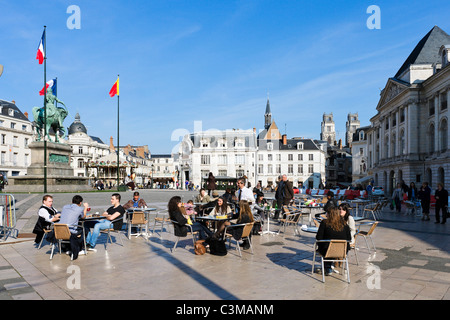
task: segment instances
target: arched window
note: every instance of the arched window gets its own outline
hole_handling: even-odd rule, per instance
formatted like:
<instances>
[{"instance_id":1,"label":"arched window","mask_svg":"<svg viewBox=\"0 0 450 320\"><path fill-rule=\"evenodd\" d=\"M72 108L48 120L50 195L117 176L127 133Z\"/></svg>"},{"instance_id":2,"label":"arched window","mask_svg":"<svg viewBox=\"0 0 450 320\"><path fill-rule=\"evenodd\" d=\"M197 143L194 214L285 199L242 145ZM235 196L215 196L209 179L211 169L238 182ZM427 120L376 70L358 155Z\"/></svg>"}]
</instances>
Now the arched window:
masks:
<instances>
[{"instance_id":1,"label":"arched window","mask_svg":"<svg viewBox=\"0 0 450 320\"><path fill-rule=\"evenodd\" d=\"M396 155L396 135L395 132L392 136L391 143L391 157L395 157Z\"/></svg>"},{"instance_id":2,"label":"arched window","mask_svg":"<svg viewBox=\"0 0 450 320\"><path fill-rule=\"evenodd\" d=\"M432 187L432 172L430 168L427 168L426 170L425 181L428 182L429 186Z\"/></svg>"},{"instance_id":3,"label":"arched window","mask_svg":"<svg viewBox=\"0 0 450 320\"><path fill-rule=\"evenodd\" d=\"M435 137L435 130L434 123L431 123L428 130L428 144L429 150L428 148L429 153L433 153L435 150L434 151Z\"/></svg>"},{"instance_id":4,"label":"arched window","mask_svg":"<svg viewBox=\"0 0 450 320\"><path fill-rule=\"evenodd\" d=\"M446 118L445 118L440 122L439 133L440 137L439 138L440 146L440 150L442 151L446 151L448 147L448 123Z\"/></svg>"},{"instance_id":5,"label":"arched window","mask_svg":"<svg viewBox=\"0 0 450 320\"><path fill-rule=\"evenodd\" d=\"M403 128L400 132L399 141L400 148L399 153L401 155L402 155L406 154L406 150L405 137L405 133Z\"/></svg>"},{"instance_id":6,"label":"arched window","mask_svg":"<svg viewBox=\"0 0 450 320\"><path fill-rule=\"evenodd\" d=\"M438 170L438 182L440 182L444 184L445 186L445 172L443 168L441 166Z\"/></svg>"},{"instance_id":7,"label":"arched window","mask_svg":"<svg viewBox=\"0 0 450 320\"><path fill-rule=\"evenodd\" d=\"M387 135L385 138L385 157L383 157L387 159L389 156L389 138Z\"/></svg>"}]
</instances>

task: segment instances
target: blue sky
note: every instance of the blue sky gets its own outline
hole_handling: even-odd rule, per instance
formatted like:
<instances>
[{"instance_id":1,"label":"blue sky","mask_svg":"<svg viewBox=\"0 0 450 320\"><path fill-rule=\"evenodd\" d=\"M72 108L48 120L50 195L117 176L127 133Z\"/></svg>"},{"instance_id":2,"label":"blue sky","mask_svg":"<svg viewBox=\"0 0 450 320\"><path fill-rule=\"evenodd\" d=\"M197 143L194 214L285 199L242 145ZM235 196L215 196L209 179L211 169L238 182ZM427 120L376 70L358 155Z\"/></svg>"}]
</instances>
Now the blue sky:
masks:
<instances>
[{"instance_id":1,"label":"blue sky","mask_svg":"<svg viewBox=\"0 0 450 320\"><path fill-rule=\"evenodd\" d=\"M58 97L68 106L70 114L63 124L68 128L78 111L90 135L99 137L108 145L110 137L117 138L117 99L109 97L108 92L120 73L120 145L148 145L152 153L170 153L180 140L177 132L194 132L194 121L202 121L202 129L262 129L267 95L269 94L273 117L281 131L291 137L319 138L323 112L333 112L339 137L345 141L345 123L348 112L358 112L362 125L369 125L371 117L375 115L380 91L400 67L419 40L435 25L450 33L450 1L347 1L197 0L64 1L0 0L0 64L4 64L4 72L0 79L0 99L14 100L21 110L30 114L33 106L42 106L42 97L37 94L43 85L43 68L35 59L37 47L45 24L47 28L47 80L58 77ZM381 29L369 30L365 22L372 15L365 12L370 5L377 5L381 10ZM71 14L66 12L70 5L79 5L81 28L71 30L66 26Z\"/></svg>"}]
</instances>

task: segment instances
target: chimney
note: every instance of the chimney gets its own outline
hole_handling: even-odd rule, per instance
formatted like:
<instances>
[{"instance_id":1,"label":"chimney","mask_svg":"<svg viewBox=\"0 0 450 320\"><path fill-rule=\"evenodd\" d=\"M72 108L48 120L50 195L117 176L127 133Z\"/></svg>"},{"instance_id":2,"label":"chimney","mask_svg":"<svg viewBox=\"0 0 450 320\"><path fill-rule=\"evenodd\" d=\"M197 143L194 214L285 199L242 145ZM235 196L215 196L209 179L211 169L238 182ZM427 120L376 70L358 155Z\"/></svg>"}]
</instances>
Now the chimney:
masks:
<instances>
[{"instance_id":1,"label":"chimney","mask_svg":"<svg viewBox=\"0 0 450 320\"><path fill-rule=\"evenodd\" d=\"M15 100L10 101L15 105L16 104Z\"/></svg>"},{"instance_id":2,"label":"chimney","mask_svg":"<svg viewBox=\"0 0 450 320\"><path fill-rule=\"evenodd\" d=\"M287 145L287 135L285 134L283 135L282 136L282 143L283 145Z\"/></svg>"},{"instance_id":3,"label":"chimney","mask_svg":"<svg viewBox=\"0 0 450 320\"><path fill-rule=\"evenodd\" d=\"M109 145L110 152L111 152L115 151L115 148L113 142L113 138L111 135L110 140L110 147Z\"/></svg>"},{"instance_id":4,"label":"chimney","mask_svg":"<svg viewBox=\"0 0 450 320\"><path fill-rule=\"evenodd\" d=\"M24 115L28 120L28 113L26 112L25 111Z\"/></svg>"}]
</instances>

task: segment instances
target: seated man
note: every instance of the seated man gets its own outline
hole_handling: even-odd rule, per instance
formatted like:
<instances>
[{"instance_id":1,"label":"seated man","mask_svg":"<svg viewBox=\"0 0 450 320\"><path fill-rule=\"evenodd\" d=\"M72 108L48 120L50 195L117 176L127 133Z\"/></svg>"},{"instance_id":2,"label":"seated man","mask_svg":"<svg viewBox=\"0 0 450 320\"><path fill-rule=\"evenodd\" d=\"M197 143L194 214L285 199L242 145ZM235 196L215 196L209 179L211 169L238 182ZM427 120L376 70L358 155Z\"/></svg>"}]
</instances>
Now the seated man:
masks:
<instances>
[{"instance_id":1,"label":"seated man","mask_svg":"<svg viewBox=\"0 0 450 320\"><path fill-rule=\"evenodd\" d=\"M111 221L124 216L125 210L120 204L121 197L119 193L114 193L111 197L111 201L112 207L108 208L106 212L102 213L102 216L106 217L106 218L95 223L93 231L90 231L86 239L87 251L96 251L95 247L101 229L102 230L113 228L116 230L121 230L123 223L123 218L113 223Z\"/></svg>"},{"instance_id":2,"label":"seated man","mask_svg":"<svg viewBox=\"0 0 450 320\"><path fill-rule=\"evenodd\" d=\"M315 214L316 219L321 220L322 220L327 213L332 209L334 208L338 208L338 204L337 201L334 197L334 192L330 191L327 194L327 203L323 206L324 212Z\"/></svg>"},{"instance_id":3,"label":"seated man","mask_svg":"<svg viewBox=\"0 0 450 320\"><path fill-rule=\"evenodd\" d=\"M140 208L147 207L147 205L144 199L139 197L139 192L135 191L133 195L133 199L128 201L123 207L126 210L132 207L136 208ZM132 219L133 214L128 214L127 220L128 218L130 222ZM132 227L132 233L136 233L137 232L137 228L136 227Z\"/></svg>"},{"instance_id":4,"label":"seated man","mask_svg":"<svg viewBox=\"0 0 450 320\"><path fill-rule=\"evenodd\" d=\"M56 222L60 219L60 215L54 207L52 206L53 202L53 197L50 195L44 195L42 203L43 203L38 212L38 219L32 233L36 234L35 243L38 244L40 243L44 235L44 230L48 230L51 225Z\"/></svg>"},{"instance_id":5,"label":"seated man","mask_svg":"<svg viewBox=\"0 0 450 320\"><path fill-rule=\"evenodd\" d=\"M126 211L128 208L135 207L146 207L147 205L144 199L142 198L140 198L140 196L139 192L135 191L133 194L133 199L128 201L127 203L123 205L123 207Z\"/></svg>"},{"instance_id":6,"label":"seated man","mask_svg":"<svg viewBox=\"0 0 450 320\"><path fill-rule=\"evenodd\" d=\"M206 192L204 188L200 189L199 193L195 199L195 202L198 203L207 203L211 202L210 196L206 194Z\"/></svg>"},{"instance_id":7,"label":"seated man","mask_svg":"<svg viewBox=\"0 0 450 320\"><path fill-rule=\"evenodd\" d=\"M61 218L59 223L67 224L71 233L70 241L71 253L71 260L76 260L80 252L83 254L84 252L82 251L83 243L82 232L84 231L78 226L79 218L85 218L89 206L88 203L82 203L83 199L80 195L75 195L72 199L72 204L64 206L61 213ZM82 204L84 207L83 209Z\"/></svg>"}]
</instances>

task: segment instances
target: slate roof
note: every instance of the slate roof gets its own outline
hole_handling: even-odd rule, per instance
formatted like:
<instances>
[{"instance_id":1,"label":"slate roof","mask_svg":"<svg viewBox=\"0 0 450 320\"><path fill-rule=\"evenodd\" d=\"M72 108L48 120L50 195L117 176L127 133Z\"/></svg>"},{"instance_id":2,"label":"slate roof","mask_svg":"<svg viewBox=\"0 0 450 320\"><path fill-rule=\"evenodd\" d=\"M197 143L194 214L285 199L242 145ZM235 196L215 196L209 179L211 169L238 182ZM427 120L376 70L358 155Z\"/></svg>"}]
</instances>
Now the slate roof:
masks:
<instances>
[{"instance_id":1,"label":"slate roof","mask_svg":"<svg viewBox=\"0 0 450 320\"><path fill-rule=\"evenodd\" d=\"M263 150L267 150L267 143L271 142L272 143L274 144L274 149L277 150L297 150L297 143L299 142L303 142L303 150L319 150L319 148L317 144L311 139L298 139L292 138L294 139L287 139L287 141L286 145L283 145L282 140L276 139L277 140L272 140L258 139L258 147ZM278 149L276 146L278 143Z\"/></svg>"},{"instance_id":2,"label":"slate roof","mask_svg":"<svg viewBox=\"0 0 450 320\"><path fill-rule=\"evenodd\" d=\"M450 36L444 31L437 26L435 26L421 39L414 49L400 68L394 77L399 78L404 71L408 69L411 64L427 64L440 63L439 50L442 45L450 44Z\"/></svg>"},{"instance_id":3,"label":"slate roof","mask_svg":"<svg viewBox=\"0 0 450 320\"><path fill-rule=\"evenodd\" d=\"M2 108L0 115L17 119L25 121L30 121L20 110L14 103L0 99L0 105ZM12 116L9 115L9 109L13 109L14 111L14 115Z\"/></svg>"},{"instance_id":4,"label":"slate roof","mask_svg":"<svg viewBox=\"0 0 450 320\"><path fill-rule=\"evenodd\" d=\"M91 136L90 137L91 139L96 142L101 144L105 144L104 143L99 137Z\"/></svg>"}]
</instances>

